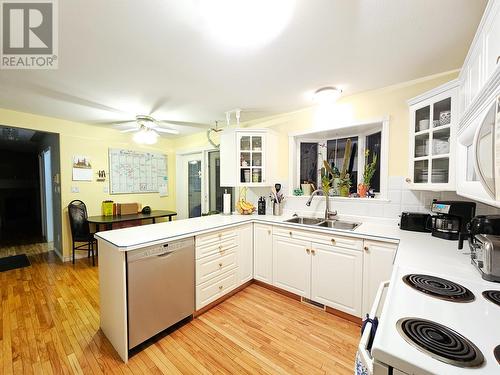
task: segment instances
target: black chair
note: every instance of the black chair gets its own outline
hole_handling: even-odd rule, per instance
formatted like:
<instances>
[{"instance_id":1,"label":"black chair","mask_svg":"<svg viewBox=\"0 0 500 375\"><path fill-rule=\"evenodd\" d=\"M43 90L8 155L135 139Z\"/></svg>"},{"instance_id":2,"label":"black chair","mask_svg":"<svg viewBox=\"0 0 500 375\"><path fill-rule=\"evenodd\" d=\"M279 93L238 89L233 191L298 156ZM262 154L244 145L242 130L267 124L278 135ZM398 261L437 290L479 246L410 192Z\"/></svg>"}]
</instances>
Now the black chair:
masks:
<instances>
[{"instance_id":1,"label":"black chair","mask_svg":"<svg viewBox=\"0 0 500 375\"><path fill-rule=\"evenodd\" d=\"M68 210L72 239L72 262L75 263L75 250L87 250L88 256L92 255L92 265L95 266L94 249L94 243L97 255L97 242L90 230L90 226L87 220L88 216L85 204L80 200L72 200L68 206ZM76 243L84 243L77 246Z\"/></svg>"}]
</instances>

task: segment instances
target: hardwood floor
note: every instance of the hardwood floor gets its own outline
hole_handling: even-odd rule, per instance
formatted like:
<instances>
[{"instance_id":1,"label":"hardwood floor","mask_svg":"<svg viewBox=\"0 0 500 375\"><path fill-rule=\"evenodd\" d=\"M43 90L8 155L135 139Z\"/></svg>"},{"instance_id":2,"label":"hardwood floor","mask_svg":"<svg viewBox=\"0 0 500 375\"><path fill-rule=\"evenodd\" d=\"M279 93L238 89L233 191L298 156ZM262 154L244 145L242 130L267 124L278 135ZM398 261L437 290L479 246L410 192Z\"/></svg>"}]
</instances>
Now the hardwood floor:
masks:
<instances>
[{"instance_id":1,"label":"hardwood floor","mask_svg":"<svg viewBox=\"0 0 500 375\"><path fill-rule=\"evenodd\" d=\"M91 267L87 259L78 260L75 266L61 263L54 254L26 250L32 263L30 267L0 273L0 374L65 374L69 373L84 374L247 374L352 374L354 357L359 337L359 326L254 284L199 317L160 339L132 357L128 364L123 364L99 328L98 267Z\"/></svg>"}]
</instances>

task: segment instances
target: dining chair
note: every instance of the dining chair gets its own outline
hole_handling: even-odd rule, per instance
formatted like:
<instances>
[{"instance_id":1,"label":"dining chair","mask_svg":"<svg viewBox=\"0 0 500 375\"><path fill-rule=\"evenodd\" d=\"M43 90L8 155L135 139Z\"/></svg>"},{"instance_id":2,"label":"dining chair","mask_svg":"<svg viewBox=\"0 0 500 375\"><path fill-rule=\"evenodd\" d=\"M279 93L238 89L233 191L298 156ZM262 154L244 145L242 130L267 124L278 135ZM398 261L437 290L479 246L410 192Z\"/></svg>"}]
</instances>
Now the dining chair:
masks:
<instances>
[{"instance_id":1,"label":"dining chair","mask_svg":"<svg viewBox=\"0 0 500 375\"><path fill-rule=\"evenodd\" d=\"M88 257L92 256L92 265L95 266L94 248L97 256L98 253L97 241L94 237L93 233L91 233L89 223L87 219L88 217L87 211L85 203L80 200L72 200L68 206L68 210L72 239L72 263L75 264L75 251L78 250L88 251ZM80 243L80 245L76 244Z\"/></svg>"}]
</instances>

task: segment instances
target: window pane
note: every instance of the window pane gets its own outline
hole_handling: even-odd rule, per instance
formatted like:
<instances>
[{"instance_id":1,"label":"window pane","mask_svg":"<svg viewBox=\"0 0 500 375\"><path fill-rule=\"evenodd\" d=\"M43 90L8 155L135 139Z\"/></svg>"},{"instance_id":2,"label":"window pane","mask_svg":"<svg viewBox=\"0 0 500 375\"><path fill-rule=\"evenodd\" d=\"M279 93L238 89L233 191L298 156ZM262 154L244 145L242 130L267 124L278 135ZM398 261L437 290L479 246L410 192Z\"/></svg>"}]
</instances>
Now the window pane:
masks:
<instances>
[{"instance_id":1,"label":"window pane","mask_svg":"<svg viewBox=\"0 0 500 375\"><path fill-rule=\"evenodd\" d=\"M317 187L318 185L317 180L318 172L317 174L318 168L317 162L318 158L318 143L300 143L300 183L313 183Z\"/></svg>"},{"instance_id":2,"label":"window pane","mask_svg":"<svg viewBox=\"0 0 500 375\"><path fill-rule=\"evenodd\" d=\"M201 160L193 160L188 162L188 202L189 218L197 217L201 216Z\"/></svg>"},{"instance_id":3,"label":"window pane","mask_svg":"<svg viewBox=\"0 0 500 375\"><path fill-rule=\"evenodd\" d=\"M376 170L370 184L372 189L373 188L375 192L380 192L380 178L381 144L381 132L377 132L379 133L372 134L366 137L366 147L370 152L368 159L368 163L372 162L374 154L377 154Z\"/></svg>"},{"instance_id":4,"label":"window pane","mask_svg":"<svg viewBox=\"0 0 500 375\"><path fill-rule=\"evenodd\" d=\"M327 158L330 165L336 167L340 171L342 170L346 144L348 138L341 138L334 140L327 140ZM351 182L351 186L350 193L353 193L357 191L357 184L358 172L357 167L358 155L358 137L351 137L351 154L350 158L348 162L347 170L350 176Z\"/></svg>"}]
</instances>

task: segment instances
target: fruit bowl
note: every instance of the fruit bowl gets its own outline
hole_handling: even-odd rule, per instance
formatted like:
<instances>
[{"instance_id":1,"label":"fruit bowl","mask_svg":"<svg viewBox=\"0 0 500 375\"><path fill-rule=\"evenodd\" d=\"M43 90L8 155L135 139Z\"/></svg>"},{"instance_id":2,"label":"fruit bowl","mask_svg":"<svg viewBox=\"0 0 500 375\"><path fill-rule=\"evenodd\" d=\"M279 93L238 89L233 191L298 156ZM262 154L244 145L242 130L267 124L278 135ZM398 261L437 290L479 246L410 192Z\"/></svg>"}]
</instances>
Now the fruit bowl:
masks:
<instances>
[{"instance_id":1,"label":"fruit bowl","mask_svg":"<svg viewBox=\"0 0 500 375\"><path fill-rule=\"evenodd\" d=\"M246 202L238 201L236 204L236 209L239 214L246 215L251 215L256 209L256 207L252 204L248 202Z\"/></svg>"}]
</instances>

